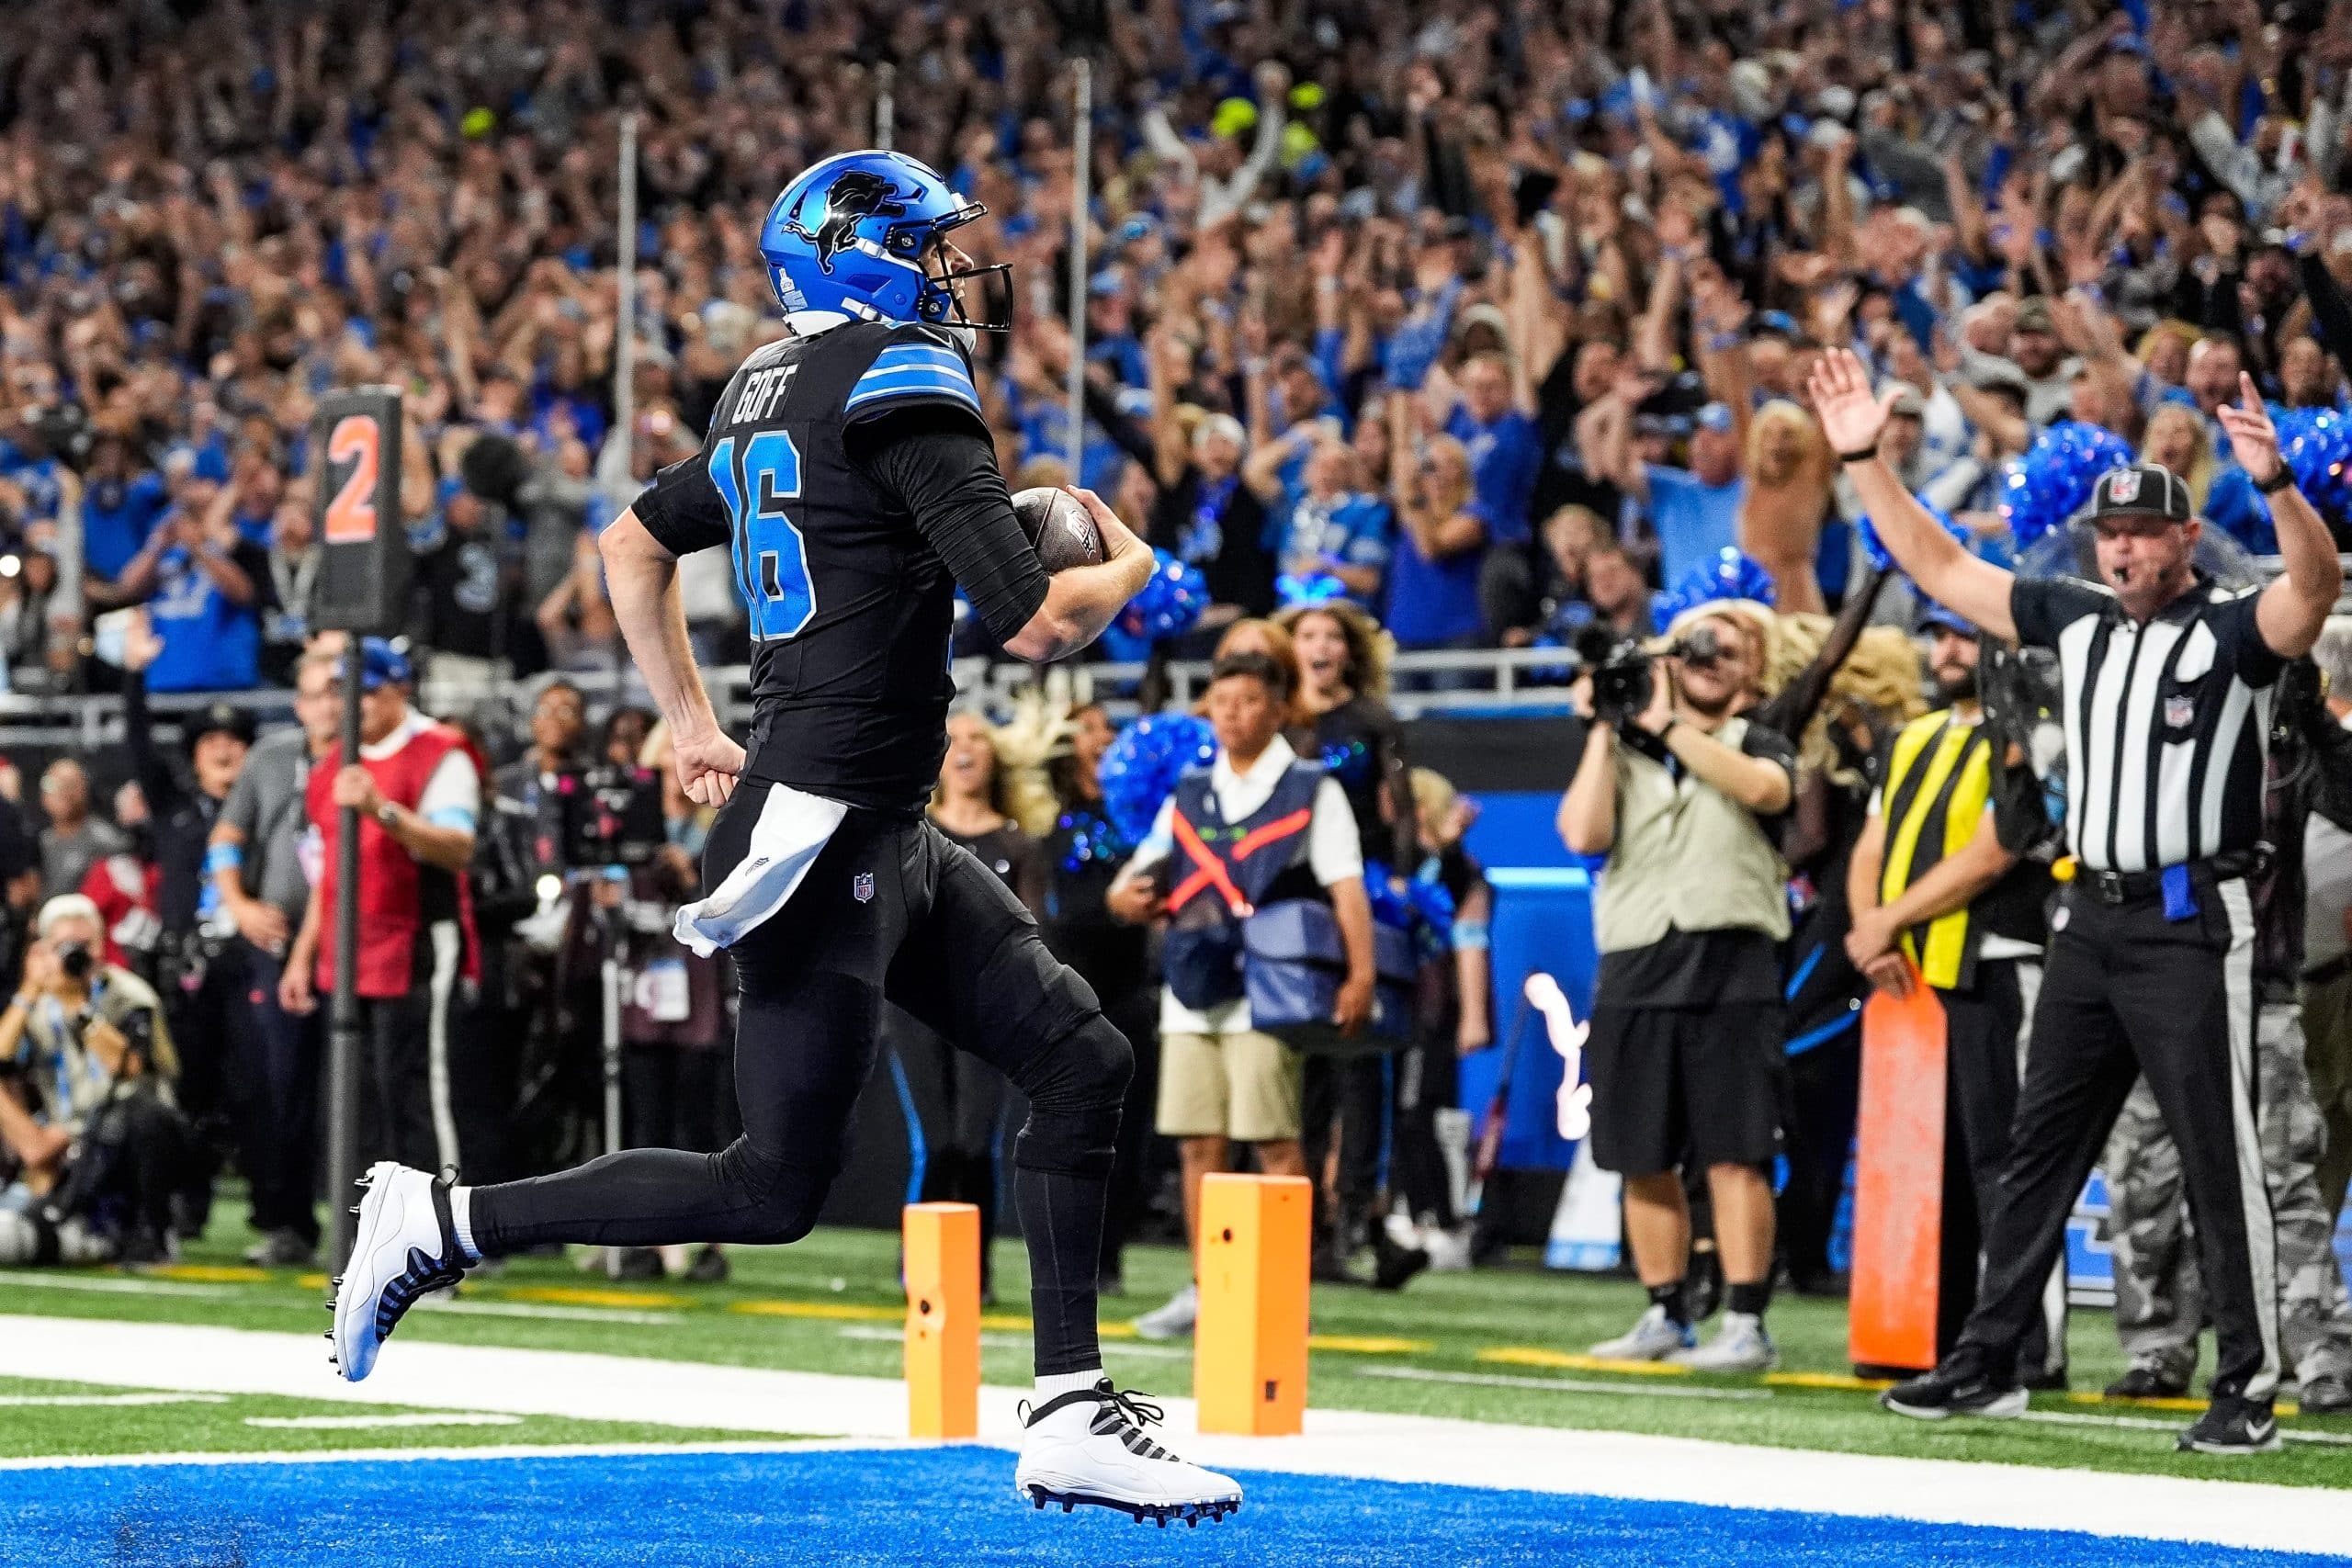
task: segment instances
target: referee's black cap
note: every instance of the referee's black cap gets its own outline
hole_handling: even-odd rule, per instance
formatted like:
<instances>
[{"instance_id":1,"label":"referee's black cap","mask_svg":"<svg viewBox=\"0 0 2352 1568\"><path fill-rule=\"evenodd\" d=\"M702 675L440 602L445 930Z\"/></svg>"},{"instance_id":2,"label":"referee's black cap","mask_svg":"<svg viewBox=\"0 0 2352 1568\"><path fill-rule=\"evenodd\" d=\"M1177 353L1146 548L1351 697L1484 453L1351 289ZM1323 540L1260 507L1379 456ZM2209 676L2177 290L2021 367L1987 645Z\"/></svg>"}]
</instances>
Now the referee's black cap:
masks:
<instances>
[{"instance_id":1,"label":"referee's black cap","mask_svg":"<svg viewBox=\"0 0 2352 1568\"><path fill-rule=\"evenodd\" d=\"M2094 523L2110 516L2152 516L2174 523L2187 523L2192 514L2188 483L2159 465L2145 464L2112 468L2100 475L2095 486L2091 515Z\"/></svg>"}]
</instances>

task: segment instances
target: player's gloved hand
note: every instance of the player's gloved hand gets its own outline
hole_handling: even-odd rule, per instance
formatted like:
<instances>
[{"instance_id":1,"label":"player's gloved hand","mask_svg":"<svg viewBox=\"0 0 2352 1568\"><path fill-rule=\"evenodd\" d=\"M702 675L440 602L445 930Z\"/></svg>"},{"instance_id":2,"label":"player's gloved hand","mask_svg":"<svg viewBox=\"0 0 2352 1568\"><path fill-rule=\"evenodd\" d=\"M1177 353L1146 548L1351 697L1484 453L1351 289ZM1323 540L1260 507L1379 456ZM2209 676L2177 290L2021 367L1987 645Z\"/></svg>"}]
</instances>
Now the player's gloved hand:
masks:
<instances>
[{"instance_id":1,"label":"player's gloved hand","mask_svg":"<svg viewBox=\"0 0 2352 1568\"><path fill-rule=\"evenodd\" d=\"M674 748L675 766L685 795L698 805L717 807L727 803L747 761L744 749L721 731L715 729L703 734L677 738Z\"/></svg>"}]
</instances>

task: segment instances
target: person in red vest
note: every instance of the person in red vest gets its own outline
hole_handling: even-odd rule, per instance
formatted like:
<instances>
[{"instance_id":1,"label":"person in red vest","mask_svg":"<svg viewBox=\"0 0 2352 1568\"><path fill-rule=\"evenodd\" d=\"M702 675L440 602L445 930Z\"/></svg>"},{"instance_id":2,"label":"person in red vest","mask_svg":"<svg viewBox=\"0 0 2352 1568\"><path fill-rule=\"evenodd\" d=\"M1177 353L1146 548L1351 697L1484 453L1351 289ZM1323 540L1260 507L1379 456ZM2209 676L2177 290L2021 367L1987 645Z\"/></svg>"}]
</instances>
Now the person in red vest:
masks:
<instances>
[{"instance_id":1,"label":"person in red vest","mask_svg":"<svg viewBox=\"0 0 2352 1568\"><path fill-rule=\"evenodd\" d=\"M363 1159L392 1158L424 1168L456 1166L459 1153L449 1090L450 1014L463 983L479 977L465 871L472 853L481 799L482 762L459 732L411 706L412 667L408 659L385 641L369 637L361 644L360 761L339 770L312 770L304 800L321 870L279 981L280 1003L288 1012L308 1013L334 986L341 955L334 949L341 810L359 809L359 938L355 974L364 1037L359 1139Z\"/></svg>"}]
</instances>

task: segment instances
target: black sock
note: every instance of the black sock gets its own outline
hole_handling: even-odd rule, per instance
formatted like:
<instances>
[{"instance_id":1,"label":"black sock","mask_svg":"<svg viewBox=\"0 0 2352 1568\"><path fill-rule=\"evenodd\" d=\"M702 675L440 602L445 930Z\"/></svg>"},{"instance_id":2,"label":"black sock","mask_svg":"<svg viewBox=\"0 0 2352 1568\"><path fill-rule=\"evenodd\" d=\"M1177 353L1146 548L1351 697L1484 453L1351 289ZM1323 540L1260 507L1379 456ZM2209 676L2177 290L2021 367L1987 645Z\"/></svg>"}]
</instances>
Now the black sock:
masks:
<instances>
[{"instance_id":1,"label":"black sock","mask_svg":"<svg viewBox=\"0 0 2352 1568\"><path fill-rule=\"evenodd\" d=\"M1733 1283L1728 1286L1726 1307L1728 1312L1745 1314L1761 1319L1769 1305L1771 1287L1769 1280L1752 1283Z\"/></svg>"},{"instance_id":2,"label":"black sock","mask_svg":"<svg viewBox=\"0 0 2352 1568\"><path fill-rule=\"evenodd\" d=\"M1035 1373L1041 1377L1101 1367L1097 1331L1097 1280L1109 1179L1014 1166L1013 1194L1031 1265Z\"/></svg>"},{"instance_id":3,"label":"black sock","mask_svg":"<svg viewBox=\"0 0 2352 1568\"><path fill-rule=\"evenodd\" d=\"M1685 1280L1678 1279L1669 1282L1646 1287L1651 1303L1664 1309L1668 1320L1678 1325L1687 1326L1689 1322L1685 1300Z\"/></svg>"}]
</instances>

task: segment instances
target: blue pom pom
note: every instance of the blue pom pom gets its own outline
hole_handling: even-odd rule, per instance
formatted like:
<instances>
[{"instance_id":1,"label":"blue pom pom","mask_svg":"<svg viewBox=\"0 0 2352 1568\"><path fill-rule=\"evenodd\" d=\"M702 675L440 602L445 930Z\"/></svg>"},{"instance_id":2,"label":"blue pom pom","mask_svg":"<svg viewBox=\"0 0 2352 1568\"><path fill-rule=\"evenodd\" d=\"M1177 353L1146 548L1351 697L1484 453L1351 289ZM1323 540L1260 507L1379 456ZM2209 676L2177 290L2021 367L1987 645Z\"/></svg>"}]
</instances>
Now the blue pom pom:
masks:
<instances>
[{"instance_id":1,"label":"blue pom pom","mask_svg":"<svg viewBox=\"0 0 2352 1568\"><path fill-rule=\"evenodd\" d=\"M1151 578L1117 617L1118 624L1132 635L1155 643L1182 635L1195 626L1209 602L1204 578L1198 569L1161 549L1155 548L1156 568Z\"/></svg>"},{"instance_id":2,"label":"blue pom pom","mask_svg":"<svg viewBox=\"0 0 2352 1568\"><path fill-rule=\"evenodd\" d=\"M1702 604L1724 599L1749 599L1770 605L1776 602L1776 589L1770 575L1758 561L1734 547L1725 547L1704 565L1690 571L1674 589L1677 615Z\"/></svg>"},{"instance_id":3,"label":"blue pom pom","mask_svg":"<svg viewBox=\"0 0 2352 1568\"><path fill-rule=\"evenodd\" d=\"M2352 422L2337 410L2325 408L2288 410L2277 420L2281 455L2303 496L2329 521L2339 524L2352 520Z\"/></svg>"},{"instance_id":4,"label":"blue pom pom","mask_svg":"<svg viewBox=\"0 0 2352 1568\"><path fill-rule=\"evenodd\" d=\"M2029 547L2044 535L2065 525L2088 501L2100 473L2113 468L2129 466L2135 460L2131 448L2120 438L2100 427L2065 419L2044 428L2026 453L2005 465L1999 510L2019 550Z\"/></svg>"},{"instance_id":5,"label":"blue pom pom","mask_svg":"<svg viewBox=\"0 0 2352 1568\"><path fill-rule=\"evenodd\" d=\"M1894 561L1880 538L1871 519L1866 515L1860 520L1859 529L1860 543L1867 558L1875 570L1884 572L1894 570ZM1967 529L1942 509L1921 499L1921 504L1942 527L1966 549L1973 553L1974 543Z\"/></svg>"},{"instance_id":6,"label":"blue pom pom","mask_svg":"<svg viewBox=\"0 0 2352 1568\"><path fill-rule=\"evenodd\" d=\"M1654 633L1662 636L1677 616L1689 607L1689 603L1681 593L1661 590L1652 593L1650 604L1650 616Z\"/></svg>"},{"instance_id":7,"label":"blue pom pom","mask_svg":"<svg viewBox=\"0 0 2352 1568\"><path fill-rule=\"evenodd\" d=\"M1417 878L1408 885L1408 896L1420 919L1442 931L1449 931L1456 916L1455 901L1450 891L1440 882Z\"/></svg>"},{"instance_id":8,"label":"blue pom pom","mask_svg":"<svg viewBox=\"0 0 2352 1568\"><path fill-rule=\"evenodd\" d=\"M1148 715L1134 721L1106 748L1097 771L1106 813L1120 834L1130 841L1139 841L1148 835L1160 806L1183 773L1211 764L1217 751L1213 733L1205 721L1187 713Z\"/></svg>"},{"instance_id":9,"label":"blue pom pom","mask_svg":"<svg viewBox=\"0 0 2352 1568\"><path fill-rule=\"evenodd\" d=\"M1326 571L1309 574L1281 574L1276 581L1278 601L1283 607L1320 604L1348 598L1349 592L1345 584L1334 575Z\"/></svg>"}]
</instances>

